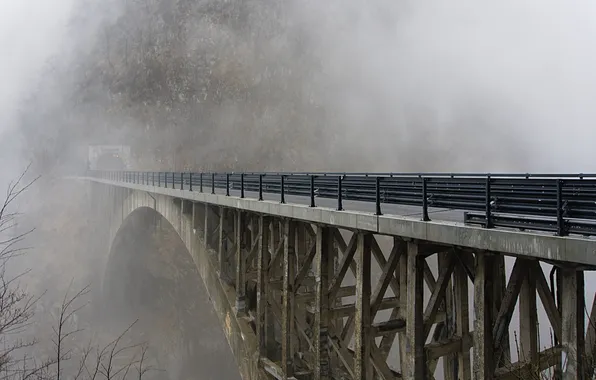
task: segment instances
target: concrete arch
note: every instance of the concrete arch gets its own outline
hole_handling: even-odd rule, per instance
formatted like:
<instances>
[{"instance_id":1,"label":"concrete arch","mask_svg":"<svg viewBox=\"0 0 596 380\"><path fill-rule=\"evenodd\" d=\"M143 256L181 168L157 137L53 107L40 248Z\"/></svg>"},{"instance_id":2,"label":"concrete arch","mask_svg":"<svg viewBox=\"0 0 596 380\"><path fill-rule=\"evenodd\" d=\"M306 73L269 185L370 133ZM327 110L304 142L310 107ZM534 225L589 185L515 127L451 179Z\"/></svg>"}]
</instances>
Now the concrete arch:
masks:
<instances>
[{"instance_id":1,"label":"concrete arch","mask_svg":"<svg viewBox=\"0 0 596 380\"><path fill-rule=\"evenodd\" d=\"M215 251L211 248L205 249L204 234L197 220L204 220L204 208L202 204L197 204L163 195L150 194L145 192L135 190L106 188L109 192L108 197L112 199L114 207L110 210L103 210L109 214L109 244L110 250L120 229L124 226L130 216L138 210L151 209L171 225L184 245L199 273L204 285L213 309L219 318L220 325L234 355L241 377L245 379L254 378L254 374L261 372L256 347L256 338L248 324L238 320L234 314L234 302L233 291L228 284L220 281L217 269ZM103 268L107 268L110 257L110 252L103 259ZM105 287L103 275L101 289Z\"/></svg>"},{"instance_id":2,"label":"concrete arch","mask_svg":"<svg viewBox=\"0 0 596 380\"><path fill-rule=\"evenodd\" d=\"M123 260L116 260L118 255L132 255L114 247L122 244L122 234L127 234L139 229L160 225L160 229L173 230L175 238L183 247L182 251L187 258L185 265L191 265L198 281L198 286L196 299L199 306L189 304L188 308L180 301L174 301L173 306L177 309L171 314L178 315L192 313L197 321L201 321L190 330L186 329L186 335L195 335L194 339L181 334L182 340L177 347L189 347L189 342L193 340L194 344L190 344L192 355L198 355L196 360L205 372L201 374L202 378L209 379L225 378L230 380L240 378L227 340L229 327L222 332L217 316L209 315L213 309L209 293L199 278L199 266L198 255L204 254L204 249L199 250L197 244L193 244L196 235L191 227L189 218L182 213L182 206L179 202L168 199L153 199L145 193L132 192L128 194L121 206L121 212L115 212L110 222L110 249L105 259L102 280L102 293L114 295L113 286L120 286L128 281L115 281L116 277L121 279L125 276L136 277L126 268L121 268L116 276L109 277L114 267L113 261L122 264ZM121 296L132 301L137 295L138 287L125 285L122 292L133 296ZM188 286L188 282L181 279L176 281L176 286ZM174 259L168 258L159 263L172 268L173 263L165 261ZM144 266L143 259L139 257L139 266ZM143 304L142 300L134 301L137 306ZM171 336L178 336L177 328ZM178 261L178 268L189 268L180 266ZM231 319L227 317L226 321L230 323ZM141 224L133 227L134 223ZM151 220L146 218L156 218Z\"/></svg>"}]
</instances>

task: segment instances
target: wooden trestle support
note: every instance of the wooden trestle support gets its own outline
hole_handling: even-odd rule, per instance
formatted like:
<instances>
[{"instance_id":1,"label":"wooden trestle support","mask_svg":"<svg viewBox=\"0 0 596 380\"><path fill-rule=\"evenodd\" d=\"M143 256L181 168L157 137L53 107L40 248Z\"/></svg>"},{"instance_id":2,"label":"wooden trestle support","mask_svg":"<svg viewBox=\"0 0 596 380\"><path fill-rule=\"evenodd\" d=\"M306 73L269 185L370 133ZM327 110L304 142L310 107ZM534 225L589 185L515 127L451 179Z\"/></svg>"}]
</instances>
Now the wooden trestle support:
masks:
<instances>
[{"instance_id":1,"label":"wooden trestle support","mask_svg":"<svg viewBox=\"0 0 596 380\"><path fill-rule=\"evenodd\" d=\"M584 269L557 262L555 274L545 273L539 260L522 256L516 257L510 275L506 275L504 255L497 252L475 252L465 247L451 247L393 236L379 236L369 232L340 230L328 225L318 225L215 206L200 205L204 221L195 219L204 232L204 242L217 252L221 279L236 287L236 316L252 320L262 366L274 379L438 379L455 380L484 379L539 379L539 372L549 370L550 378L579 379L589 378L596 333L592 325L585 331ZM552 334L551 342L539 339L537 304L538 298L545 310ZM515 342L510 339L509 326L518 301L520 330ZM591 316L596 315L596 307L592 305Z\"/></svg>"}]
</instances>

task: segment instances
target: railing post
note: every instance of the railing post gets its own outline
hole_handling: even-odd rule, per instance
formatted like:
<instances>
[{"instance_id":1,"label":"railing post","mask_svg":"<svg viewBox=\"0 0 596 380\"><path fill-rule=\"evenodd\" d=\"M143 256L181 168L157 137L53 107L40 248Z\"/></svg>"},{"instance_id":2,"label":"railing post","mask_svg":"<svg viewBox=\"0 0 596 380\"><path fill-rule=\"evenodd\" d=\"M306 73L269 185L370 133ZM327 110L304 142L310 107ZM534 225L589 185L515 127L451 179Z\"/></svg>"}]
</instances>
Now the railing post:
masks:
<instances>
[{"instance_id":1,"label":"railing post","mask_svg":"<svg viewBox=\"0 0 596 380\"><path fill-rule=\"evenodd\" d=\"M189 172L189 191L193 191L192 175L192 172Z\"/></svg>"},{"instance_id":2,"label":"railing post","mask_svg":"<svg viewBox=\"0 0 596 380\"><path fill-rule=\"evenodd\" d=\"M315 177L314 175L310 175L310 207L315 207Z\"/></svg>"},{"instance_id":3,"label":"railing post","mask_svg":"<svg viewBox=\"0 0 596 380\"><path fill-rule=\"evenodd\" d=\"M158 187L161 187L161 172L157 172L158 182Z\"/></svg>"},{"instance_id":4,"label":"railing post","mask_svg":"<svg viewBox=\"0 0 596 380\"><path fill-rule=\"evenodd\" d=\"M202 194L203 190L203 172L201 172L200 175L199 188L199 190Z\"/></svg>"},{"instance_id":5,"label":"railing post","mask_svg":"<svg viewBox=\"0 0 596 380\"><path fill-rule=\"evenodd\" d=\"M564 184L562 179L556 179L556 185L557 207L557 236L566 236L567 234L565 226L565 222L563 216L563 184Z\"/></svg>"},{"instance_id":6,"label":"railing post","mask_svg":"<svg viewBox=\"0 0 596 380\"><path fill-rule=\"evenodd\" d=\"M152 186L155 186L155 172L151 172L152 184Z\"/></svg>"},{"instance_id":7,"label":"railing post","mask_svg":"<svg viewBox=\"0 0 596 380\"><path fill-rule=\"evenodd\" d=\"M428 213L428 197L427 188L428 178L424 177L422 179L422 220L425 221L430 221L430 219Z\"/></svg>"},{"instance_id":8,"label":"railing post","mask_svg":"<svg viewBox=\"0 0 596 380\"><path fill-rule=\"evenodd\" d=\"M375 215L382 215L381 206L381 195L380 197L381 191L381 177L377 176L376 179L376 198L375 196L376 210Z\"/></svg>"},{"instance_id":9,"label":"railing post","mask_svg":"<svg viewBox=\"0 0 596 380\"><path fill-rule=\"evenodd\" d=\"M284 204L285 202L285 176L283 175L281 175L281 180L280 199L280 203Z\"/></svg>"},{"instance_id":10,"label":"railing post","mask_svg":"<svg viewBox=\"0 0 596 380\"><path fill-rule=\"evenodd\" d=\"M211 189L211 193L214 194L215 194L215 173L212 173Z\"/></svg>"},{"instance_id":11,"label":"railing post","mask_svg":"<svg viewBox=\"0 0 596 380\"><path fill-rule=\"evenodd\" d=\"M172 189L175 189L175 172L172 172Z\"/></svg>"},{"instance_id":12,"label":"railing post","mask_svg":"<svg viewBox=\"0 0 596 380\"><path fill-rule=\"evenodd\" d=\"M342 191L342 175L338 176L337 189L338 194L337 197L337 209L338 211L342 211L343 210Z\"/></svg>"},{"instance_id":13,"label":"railing post","mask_svg":"<svg viewBox=\"0 0 596 380\"><path fill-rule=\"evenodd\" d=\"M228 173L226 173L226 196L230 196L230 189L229 191L230 183L230 174Z\"/></svg>"},{"instance_id":14,"label":"railing post","mask_svg":"<svg viewBox=\"0 0 596 380\"><path fill-rule=\"evenodd\" d=\"M245 197L244 182L244 173L241 173L241 193L240 197L243 198Z\"/></svg>"},{"instance_id":15,"label":"railing post","mask_svg":"<svg viewBox=\"0 0 596 380\"><path fill-rule=\"evenodd\" d=\"M493 228L492 212L491 205L491 178L489 174L486 178L486 183L485 188L486 192L485 199L486 204L485 205L485 211L486 215L485 216L486 220L485 224L485 228Z\"/></svg>"},{"instance_id":16,"label":"railing post","mask_svg":"<svg viewBox=\"0 0 596 380\"><path fill-rule=\"evenodd\" d=\"M263 176L261 173L259 176L259 196L258 200L261 201L263 200Z\"/></svg>"},{"instance_id":17,"label":"railing post","mask_svg":"<svg viewBox=\"0 0 596 380\"><path fill-rule=\"evenodd\" d=\"M167 188L168 186L168 181L167 183L168 177L168 172L164 172L164 187Z\"/></svg>"},{"instance_id":18,"label":"railing post","mask_svg":"<svg viewBox=\"0 0 596 380\"><path fill-rule=\"evenodd\" d=\"M180 175L181 181L180 190L184 190L184 172L181 172Z\"/></svg>"}]
</instances>

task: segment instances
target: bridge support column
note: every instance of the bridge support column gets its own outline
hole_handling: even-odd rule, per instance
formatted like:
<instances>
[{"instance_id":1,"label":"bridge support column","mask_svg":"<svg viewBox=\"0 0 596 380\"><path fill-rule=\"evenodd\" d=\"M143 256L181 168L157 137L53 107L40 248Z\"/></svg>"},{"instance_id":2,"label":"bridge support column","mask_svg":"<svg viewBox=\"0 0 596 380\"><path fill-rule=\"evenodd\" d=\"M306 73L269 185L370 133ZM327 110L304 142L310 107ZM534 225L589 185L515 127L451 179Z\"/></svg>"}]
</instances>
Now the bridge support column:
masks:
<instances>
[{"instance_id":1,"label":"bridge support column","mask_svg":"<svg viewBox=\"0 0 596 380\"><path fill-rule=\"evenodd\" d=\"M257 306L255 320L255 325L260 359L267 357L268 353L268 344L270 340L269 335L272 331L271 320L268 314L269 310L268 303L269 281L269 272L268 268L270 261L269 243L270 227L270 218L265 216L259 216L259 231L257 261Z\"/></svg>"},{"instance_id":2,"label":"bridge support column","mask_svg":"<svg viewBox=\"0 0 596 380\"><path fill-rule=\"evenodd\" d=\"M424 292L424 257L419 254L419 245L415 242L407 242L407 294L406 317L406 332L407 336L406 345L406 360L407 364L406 368L405 379L411 380L426 379L427 373L427 364L425 358L424 343L425 345L425 334L423 314L424 302L423 298Z\"/></svg>"},{"instance_id":3,"label":"bridge support column","mask_svg":"<svg viewBox=\"0 0 596 380\"><path fill-rule=\"evenodd\" d=\"M236 258L236 305L235 303L237 317L244 316L246 311L246 283L245 278L246 258L245 256L246 252L245 248L246 234L246 229L243 221L244 216L242 211L236 210L235 220Z\"/></svg>"},{"instance_id":4,"label":"bridge support column","mask_svg":"<svg viewBox=\"0 0 596 380\"><path fill-rule=\"evenodd\" d=\"M227 209L221 206L219 212L220 213L219 218L219 236L218 243L219 241L218 251L218 255L219 273L220 279L223 279L225 275L225 270L226 270L225 266L227 253L227 242L224 231L225 225L225 221Z\"/></svg>"},{"instance_id":5,"label":"bridge support column","mask_svg":"<svg viewBox=\"0 0 596 380\"><path fill-rule=\"evenodd\" d=\"M579 380L584 379L584 374L583 363L585 362L584 313L585 294L584 293L584 275L582 271L578 271L573 268L562 268L562 275L562 331L563 363L563 380Z\"/></svg>"},{"instance_id":6,"label":"bridge support column","mask_svg":"<svg viewBox=\"0 0 596 380\"><path fill-rule=\"evenodd\" d=\"M454 270L454 304L456 323L456 335L462 339L462 350L457 353L457 380L471 380L471 368L469 348L471 345L471 339L469 327L469 320L468 277L462 260L458 260ZM456 255L464 256L467 252L455 252Z\"/></svg>"},{"instance_id":7,"label":"bridge support column","mask_svg":"<svg viewBox=\"0 0 596 380\"><path fill-rule=\"evenodd\" d=\"M284 376L284 379L290 379L294 377L294 368L295 338L294 320L295 310L294 289L295 267L296 262L295 239L295 234L296 222L289 220L284 220L284 237L283 268L282 313L282 358L281 365Z\"/></svg>"},{"instance_id":8,"label":"bridge support column","mask_svg":"<svg viewBox=\"0 0 596 380\"><path fill-rule=\"evenodd\" d=\"M371 316L370 304L371 298L371 258L372 234L366 233L358 233L356 253L356 299L355 322L355 350L354 371L355 379L372 380L373 370L371 363L371 340L370 336Z\"/></svg>"},{"instance_id":9,"label":"bridge support column","mask_svg":"<svg viewBox=\"0 0 596 380\"><path fill-rule=\"evenodd\" d=\"M314 380L330 380L331 378L328 341L329 337L329 322L330 316L329 309L330 305L329 294L329 270L333 264L331 261L334 242L332 232L328 227L318 226L316 233L316 255L314 260L315 276L316 281L315 290L314 340L314 371L313 376Z\"/></svg>"},{"instance_id":10,"label":"bridge support column","mask_svg":"<svg viewBox=\"0 0 596 380\"><path fill-rule=\"evenodd\" d=\"M453 336L455 323L455 309L454 311L452 296L453 284L451 280L452 274L450 274L448 279L444 296L442 302L444 306L445 314L445 322L437 326L434 335L434 341L441 341L449 337ZM455 372L457 360L457 352L443 356L443 371L445 380L457 380L458 378ZM454 253L449 251L438 254L439 278L442 272L447 271L452 272L453 265L451 263Z\"/></svg>"},{"instance_id":11,"label":"bridge support column","mask_svg":"<svg viewBox=\"0 0 596 380\"><path fill-rule=\"evenodd\" d=\"M476 255L476 265L474 285L474 308L475 312L474 333L474 379L492 380L494 373L493 357L494 353L492 334L493 318L492 314L493 302L492 297L493 293L493 276L494 272L492 256L484 252L478 252Z\"/></svg>"},{"instance_id":12,"label":"bridge support column","mask_svg":"<svg viewBox=\"0 0 596 380\"><path fill-rule=\"evenodd\" d=\"M520 311L519 309L520 329L520 356L519 360L533 363L537 363L539 359L538 354L540 347L538 347L538 321L536 295L536 282L534 274L529 264L527 265L520 293L519 299ZM539 378L539 372L532 368L530 368L532 378Z\"/></svg>"}]
</instances>

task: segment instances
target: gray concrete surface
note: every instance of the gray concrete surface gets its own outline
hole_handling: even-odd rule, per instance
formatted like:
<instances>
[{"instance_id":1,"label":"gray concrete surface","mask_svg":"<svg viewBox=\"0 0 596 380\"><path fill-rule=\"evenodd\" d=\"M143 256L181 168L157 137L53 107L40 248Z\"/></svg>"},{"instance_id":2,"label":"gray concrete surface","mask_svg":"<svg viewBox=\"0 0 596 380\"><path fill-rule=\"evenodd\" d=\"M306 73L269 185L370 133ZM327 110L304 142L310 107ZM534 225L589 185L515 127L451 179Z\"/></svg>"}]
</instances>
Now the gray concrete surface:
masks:
<instances>
[{"instance_id":1,"label":"gray concrete surface","mask_svg":"<svg viewBox=\"0 0 596 380\"><path fill-rule=\"evenodd\" d=\"M317 198L317 208L308 207L309 200L304 197L287 196L285 205L279 202L279 195L269 194L264 195L265 201L256 200L257 194L248 191L243 199L233 193L229 197L225 195L223 189L218 189L214 194L113 181L88 177L80 179L188 200L236 208L259 213L272 214L317 223L333 225L340 228L364 230L387 235L393 235L450 245L466 247L474 249L500 252L512 255L520 255L538 258L543 260L564 261L581 264L596 265L596 240L578 237L559 237L533 232L523 232L501 229L487 229L462 224L463 212L431 210L431 222L420 221L420 211L413 207L389 205L383 205L384 216L374 215L374 205L360 202L344 201L345 211L336 211L334 200Z\"/></svg>"}]
</instances>

